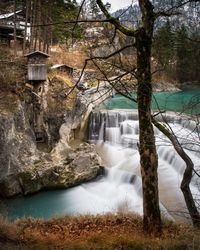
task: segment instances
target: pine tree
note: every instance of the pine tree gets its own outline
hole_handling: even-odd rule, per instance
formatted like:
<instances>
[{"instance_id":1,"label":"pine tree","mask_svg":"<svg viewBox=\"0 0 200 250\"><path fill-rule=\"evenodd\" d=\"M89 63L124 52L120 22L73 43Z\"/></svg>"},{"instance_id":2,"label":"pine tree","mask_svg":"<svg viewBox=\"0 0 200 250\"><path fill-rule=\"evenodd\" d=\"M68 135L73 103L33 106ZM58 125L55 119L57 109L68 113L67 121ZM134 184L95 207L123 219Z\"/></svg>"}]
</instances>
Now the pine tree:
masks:
<instances>
[{"instance_id":1,"label":"pine tree","mask_svg":"<svg viewBox=\"0 0 200 250\"><path fill-rule=\"evenodd\" d=\"M164 69L167 76L172 77L173 75L173 71L175 58L174 53L175 48L174 47L174 33L172 30L172 29L171 25L169 21L167 21L164 26L160 27L156 32L154 36L154 40L152 50L153 58L154 56L158 64L158 67L163 70Z\"/></svg>"},{"instance_id":2,"label":"pine tree","mask_svg":"<svg viewBox=\"0 0 200 250\"><path fill-rule=\"evenodd\" d=\"M176 76L178 81L182 83L183 82L185 82L190 81L189 72L189 67L188 69L189 63L190 53L189 48L188 33L186 28L183 24L179 31L177 31L176 36Z\"/></svg>"}]
</instances>

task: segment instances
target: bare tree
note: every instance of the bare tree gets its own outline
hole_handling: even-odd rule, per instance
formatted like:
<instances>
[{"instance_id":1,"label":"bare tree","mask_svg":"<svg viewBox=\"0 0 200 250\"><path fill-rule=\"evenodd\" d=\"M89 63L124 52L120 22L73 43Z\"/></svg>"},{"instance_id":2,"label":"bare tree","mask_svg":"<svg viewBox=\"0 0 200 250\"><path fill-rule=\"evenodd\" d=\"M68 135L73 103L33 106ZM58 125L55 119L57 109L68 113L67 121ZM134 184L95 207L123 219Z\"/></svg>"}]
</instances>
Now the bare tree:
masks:
<instances>
[{"instance_id":1,"label":"bare tree","mask_svg":"<svg viewBox=\"0 0 200 250\"><path fill-rule=\"evenodd\" d=\"M137 96L139 119L139 146L141 169L143 188L143 227L146 232L161 232L161 218L159 206L158 189L158 177L157 175L158 159L156 151L155 140L151 117L151 103L152 95L151 72L151 65L150 61L151 57L151 49L155 16L153 10L153 6L149 0L139 0L139 4L142 15L142 26L136 29L129 29L121 25L119 21L111 16L103 4L101 0L97 0L98 5L105 15L108 20L122 33L127 36L131 36L135 38L135 46L137 50L137 71L136 75L137 81Z\"/></svg>"},{"instance_id":2,"label":"bare tree","mask_svg":"<svg viewBox=\"0 0 200 250\"><path fill-rule=\"evenodd\" d=\"M115 30L119 31L126 36L134 38L134 45L136 49L136 55L137 59L135 76L137 80L137 98L139 118L139 146L141 169L143 188L143 204L144 214L143 227L146 232L161 232L161 220L159 207L157 170L158 164L153 127L152 123L155 122L151 114L152 85L151 62L151 52L154 24L156 19L161 16L169 17L170 16L179 14L178 9L191 1L181 1L171 6L167 10L163 8L156 12L150 0L138 0L141 13L141 25L137 28L128 28L122 25L117 18L112 17L108 12L101 0L96 0L99 7L106 17L106 20L112 24ZM186 154L176 139L177 138L170 135L171 140L176 150L186 163L187 167L184 176L181 187L194 224L198 222L198 212L194 204L191 204L192 196L189 187L193 169L191 160ZM163 130L162 133L167 132Z\"/></svg>"},{"instance_id":3,"label":"bare tree","mask_svg":"<svg viewBox=\"0 0 200 250\"><path fill-rule=\"evenodd\" d=\"M25 7L26 11L25 16L25 26L24 30L25 28L23 43L23 53L24 55L26 51L26 47L27 35L27 26L28 22L29 10L29 1L27 0L25 2Z\"/></svg>"},{"instance_id":4,"label":"bare tree","mask_svg":"<svg viewBox=\"0 0 200 250\"><path fill-rule=\"evenodd\" d=\"M139 119L139 150L141 158L140 160L141 164L141 170L143 186L143 197L144 217L143 224L145 232L161 232L162 226L159 206L158 189L158 179L157 174L158 160L156 151L154 131L153 130L153 121L151 111L152 87L151 60L151 52L154 24L154 23L157 18L161 16L169 16L178 14L177 9L190 1L180 1L177 5L173 6L167 10L162 10L158 12L154 12L154 7L150 0L139 0L139 5L142 17L141 24L138 28L128 28L122 25L117 18L112 17L101 0L96 0L99 7L106 17L106 20L97 20L100 22L105 23L109 23L113 26L115 31L122 33L124 36L133 38L132 44L135 46L137 59L134 74L137 80L137 96ZM184 191L184 187L188 186L188 179L186 184L181 185ZM87 22L89 20L81 20L80 22ZM183 152L179 149L180 154L183 156ZM94 22L95 20L90 20L90 22ZM75 24L80 21L76 20ZM192 175L189 170L189 175ZM98 60L100 58L93 58ZM95 63L93 59L91 60Z\"/></svg>"},{"instance_id":5,"label":"bare tree","mask_svg":"<svg viewBox=\"0 0 200 250\"><path fill-rule=\"evenodd\" d=\"M153 117L152 116L152 121L153 123L171 142L179 156L184 160L186 164L186 168L184 172L183 177L181 184L181 189L183 193L187 207L193 223L193 225L199 227L200 225L200 215L197 207L194 200L189 186L191 182L193 174L194 169L194 165L191 159L186 153L177 138L176 135L165 126L161 123L160 123ZM166 124L166 120L164 118L164 120Z\"/></svg>"}]
</instances>

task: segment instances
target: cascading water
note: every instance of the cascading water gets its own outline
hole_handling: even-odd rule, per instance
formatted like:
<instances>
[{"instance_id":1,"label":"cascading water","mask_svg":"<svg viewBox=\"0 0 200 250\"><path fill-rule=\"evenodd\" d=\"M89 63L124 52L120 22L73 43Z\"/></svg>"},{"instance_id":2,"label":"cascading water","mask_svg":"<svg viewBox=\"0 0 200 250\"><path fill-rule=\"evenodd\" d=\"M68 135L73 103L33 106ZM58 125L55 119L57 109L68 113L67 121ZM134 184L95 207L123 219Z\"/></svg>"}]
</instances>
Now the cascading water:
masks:
<instances>
[{"instance_id":1,"label":"cascading water","mask_svg":"<svg viewBox=\"0 0 200 250\"><path fill-rule=\"evenodd\" d=\"M121 211L122 212L131 211L142 215L143 211L142 190L142 184L140 174L140 159L138 151L139 128L137 112L132 110L104 110L91 113L89 125L89 141L96 144L96 148L106 167L104 176L93 182L87 183L65 190L60 190L48 192L42 192L29 198L21 198L13 201L9 208L14 208L10 212L10 218L26 216L49 218L56 215L77 214L92 214ZM180 186L185 165L183 161L176 153L168 139L155 129L156 140L159 163L158 171L160 204L162 213L171 218L183 221L183 215L188 214ZM174 115L167 115L166 118L182 144L193 161L196 169L200 171L200 165L199 160L200 156L198 132L200 128L193 121L179 118ZM199 191L197 187L198 178L194 175L191 185L192 193L199 196Z\"/></svg>"},{"instance_id":2,"label":"cascading water","mask_svg":"<svg viewBox=\"0 0 200 250\"><path fill-rule=\"evenodd\" d=\"M97 150L107 166L112 168L108 169L108 174L105 180L109 186L111 183L115 183L116 187L115 193L119 195L121 186L126 184L126 189L122 189L126 198L126 204L129 204L128 209L133 210L138 213L142 213L142 191L138 148L139 132L139 126L136 112L128 110L114 110L108 111L106 110L91 114L89 140L93 142L97 143ZM162 212L172 216L178 220L179 220L179 214L182 221L182 214L188 214L183 196L180 189L180 185L185 167L185 163L184 162L175 151L168 139L159 131L155 128L156 142L159 161L158 173L159 179L159 193ZM173 130L178 137L180 142L187 148L186 151L192 159L196 168L200 170L199 163L199 145L195 145L194 140L199 141L198 132L197 134L198 128L195 122L179 118L173 115L169 115L165 117L169 123L170 128ZM194 194L200 193L196 185L197 178L194 177L191 185L191 189ZM97 131L96 129L97 120L102 122L100 123ZM195 152L188 151L192 146Z\"/></svg>"}]
</instances>

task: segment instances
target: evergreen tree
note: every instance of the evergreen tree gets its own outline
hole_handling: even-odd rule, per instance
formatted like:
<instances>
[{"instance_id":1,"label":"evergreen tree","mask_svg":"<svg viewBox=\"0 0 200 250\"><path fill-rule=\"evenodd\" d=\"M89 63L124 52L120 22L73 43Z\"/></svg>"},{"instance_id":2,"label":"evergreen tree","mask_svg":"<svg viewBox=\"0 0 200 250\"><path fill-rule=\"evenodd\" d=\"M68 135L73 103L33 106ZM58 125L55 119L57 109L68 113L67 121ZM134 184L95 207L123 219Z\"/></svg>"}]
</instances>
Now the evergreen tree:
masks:
<instances>
[{"instance_id":1,"label":"evergreen tree","mask_svg":"<svg viewBox=\"0 0 200 250\"><path fill-rule=\"evenodd\" d=\"M173 73L174 63L175 58L174 53L174 33L172 30L172 28L169 21L167 21L164 26L160 27L157 31L154 36L154 41L152 49L152 54L155 58L159 67L160 68L165 70L166 74L170 77L172 77Z\"/></svg>"},{"instance_id":2,"label":"evergreen tree","mask_svg":"<svg viewBox=\"0 0 200 250\"><path fill-rule=\"evenodd\" d=\"M58 24L53 26L53 31L52 29L53 37L52 36L53 40L54 43L58 42L62 43L66 43L68 39L72 38L80 38L82 33L82 29L81 29L80 25L77 24L74 29L72 34L72 30L74 26L74 24L65 24L66 21L75 20L78 13L78 4L74 1L69 0L65 1L59 0L57 0L52 3L50 3L49 7L51 11L51 22L56 23L60 23Z\"/></svg>"},{"instance_id":3,"label":"evergreen tree","mask_svg":"<svg viewBox=\"0 0 200 250\"><path fill-rule=\"evenodd\" d=\"M196 30L198 31L193 32L191 36L190 35L189 44L190 58L188 62L190 70L190 77L191 81L195 82L200 83L200 72L199 68L200 62L200 31Z\"/></svg>"},{"instance_id":4,"label":"evergreen tree","mask_svg":"<svg viewBox=\"0 0 200 250\"><path fill-rule=\"evenodd\" d=\"M100 10L96 2L96 0L91 0L90 3L91 14L92 18L98 18L100 14Z\"/></svg>"},{"instance_id":5,"label":"evergreen tree","mask_svg":"<svg viewBox=\"0 0 200 250\"><path fill-rule=\"evenodd\" d=\"M190 35L187 27L183 25L178 29L172 31L172 24L168 21L154 33L154 40L152 50L152 54L157 63L159 69L161 69L160 76L164 73L169 79L174 80L178 82L199 82L200 80L199 63L200 65L200 48L199 44L200 38L200 34L199 30L193 31Z\"/></svg>"},{"instance_id":6,"label":"evergreen tree","mask_svg":"<svg viewBox=\"0 0 200 250\"><path fill-rule=\"evenodd\" d=\"M188 33L186 28L183 24L179 31L177 31L176 36L176 45L175 43L176 49L176 76L178 81L181 82L185 82L190 81L189 70L188 65L189 67L190 55L189 44L188 37Z\"/></svg>"},{"instance_id":7,"label":"evergreen tree","mask_svg":"<svg viewBox=\"0 0 200 250\"><path fill-rule=\"evenodd\" d=\"M78 12L79 7L75 0L65 0L67 1L60 0L56 0L52 1L48 0L30 0L28 4L27 8L29 8L28 14L28 18L30 21L32 27L31 29L30 50L34 50L38 49L43 51L48 52L48 48L51 43L66 43L71 38L81 38L82 30L78 23L75 27L73 24L67 24L65 23L71 20L75 20ZM52 24L54 25L47 25Z\"/></svg>"}]
</instances>

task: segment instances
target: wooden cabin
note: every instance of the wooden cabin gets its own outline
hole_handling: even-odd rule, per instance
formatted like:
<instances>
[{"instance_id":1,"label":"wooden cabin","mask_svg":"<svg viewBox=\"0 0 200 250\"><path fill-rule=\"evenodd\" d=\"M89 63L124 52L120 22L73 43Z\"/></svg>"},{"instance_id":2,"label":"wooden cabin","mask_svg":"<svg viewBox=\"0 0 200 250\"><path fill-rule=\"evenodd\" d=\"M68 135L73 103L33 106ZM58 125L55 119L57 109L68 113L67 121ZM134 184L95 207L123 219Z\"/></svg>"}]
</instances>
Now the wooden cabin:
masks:
<instances>
[{"instance_id":1,"label":"wooden cabin","mask_svg":"<svg viewBox=\"0 0 200 250\"><path fill-rule=\"evenodd\" d=\"M60 72L66 73L71 76L73 75L74 70L75 69L65 64L56 64L52 66L51 69L52 70Z\"/></svg>"},{"instance_id":2,"label":"wooden cabin","mask_svg":"<svg viewBox=\"0 0 200 250\"><path fill-rule=\"evenodd\" d=\"M28 63L28 80L31 81L45 81L47 78L47 62L49 55L43 52L39 51L35 51L30 53L24 56L27 57Z\"/></svg>"},{"instance_id":3,"label":"wooden cabin","mask_svg":"<svg viewBox=\"0 0 200 250\"><path fill-rule=\"evenodd\" d=\"M0 15L0 44L1 46L12 47L12 42L14 39L14 12L11 13L3 14ZM18 49L22 49L23 40L24 36L24 26L22 25L24 20L23 13L22 9L18 11L16 11L16 33L17 45Z\"/></svg>"}]
</instances>

